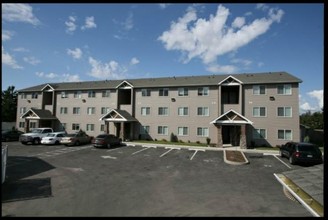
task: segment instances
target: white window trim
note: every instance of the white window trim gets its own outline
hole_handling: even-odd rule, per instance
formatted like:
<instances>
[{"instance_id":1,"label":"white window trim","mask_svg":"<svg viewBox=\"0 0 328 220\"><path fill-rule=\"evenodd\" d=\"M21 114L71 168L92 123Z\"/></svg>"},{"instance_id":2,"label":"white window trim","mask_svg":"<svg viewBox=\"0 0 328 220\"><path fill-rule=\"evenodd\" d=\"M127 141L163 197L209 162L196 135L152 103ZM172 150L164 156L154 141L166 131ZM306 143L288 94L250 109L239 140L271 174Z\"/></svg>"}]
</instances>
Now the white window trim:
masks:
<instances>
[{"instance_id":1,"label":"white window trim","mask_svg":"<svg viewBox=\"0 0 328 220\"><path fill-rule=\"evenodd\" d=\"M277 117L282 118L292 118L293 116L292 111L292 107L290 106L280 106L278 107L277 108ZM286 116L286 108L290 108L291 115L290 116ZM283 108L283 114L284 112L283 116L279 116L279 108Z\"/></svg>"},{"instance_id":2,"label":"white window trim","mask_svg":"<svg viewBox=\"0 0 328 220\"><path fill-rule=\"evenodd\" d=\"M277 132L277 139L280 140L289 140L289 141L293 140L293 130L291 129L278 129ZM291 139L286 139L286 131L290 131L291 133ZM284 131L284 138L282 139L279 138L279 131Z\"/></svg>"},{"instance_id":3,"label":"white window trim","mask_svg":"<svg viewBox=\"0 0 328 220\"><path fill-rule=\"evenodd\" d=\"M209 137L209 128L208 127L197 127L196 129L196 133L198 137ZM198 133L198 129L200 128L202 131L202 135L199 135ZM207 135L204 135L204 130L207 129Z\"/></svg>"},{"instance_id":4,"label":"white window trim","mask_svg":"<svg viewBox=\"0 0 328 220\"><path fill-rule=\"evenodd\" d=\"M254 106L252 109L252 117L260 118L264 118L267 117L267 108L263 106ZM259 108L259 115L258 116L254 115L254 108ZM260 113L260 108L264 108L265 110L265 116L261 116Z\"/></svg>"},{"instance_id":5,"label":"white window trim","mask_svg":"<svg viewBox=\"0 0 328 220\"><path fill-rule=\"evenodd\" d=\"M184 117L189 116L189 107L178 107L178 116L180 116ZM180 109L182 109L184 113L184 109L187 108L188 114L187 115L183 114L180 114Z\"/></svg>"},{"instance_id":6,"label":"white window trim","mask_svg":"<svg viewBox=\"0 0 328 220\"><path fill-rule=\"evenodd\" d=\"M266 95L266 85L257 85L253 85L253 95ZM260 91L261 91L260 88L262 86L264 87L264 94L261 94ZM258 94L254 93L255 89L256 86L259 92Z\"/></svg>"},{"instance_id":7,"label":"white window trim","mask_svg":"<svg viewBox=\"0 0 328 220\"><path fill-rule=\"evenodd\" d=\"M183 126L182 127L178 127L177 135L180 136L189 136L189 127ZM182 132L184 132L184 128L187 128L187 134L179 134L179 128L182 128Z\"/></svg>"},{"instance_id":8,"label":"white window trim","mask_svg":"<svg viewBox=\"0 0 328 220\"><path fill-rule=\"evenodd\" d=\"M210 108L208 107L197 107L197 116L204 117L208 117L210 114ZM208 114L203 114L199 115L198 113L198 109L200 108L204 109L202 111L203 113L205 108L209 109L208 110L208 112L207 110Z\"/></svg>"},{"instance_id":9,"label":"white window trim","mask_svg":"<svg viewBox=\"0 0 328 220\"><path fill-rule=\"evenodd\" d=\"M279 85L277 86L277 95L283 95L281 96L288 95L292 95L293 91L292 93L293 88L292 90L292 85L290 84L283 84L282 86L283 86L284 93L280 94L279 94L278 90L279 92L279 88L278 87L281 86L281 85ZM285 86L290 86L290 94L285 93Z\"/></svg>"},{"instance_id":10,"label":"white window trim","mask_svg":"<svg viewBox=\"0 0 328 220\"><path fill-rule=\"evenodd\" d=\"M189 95L189 89L186 87L181 87L179 88L178 89L178 97L188 97ZM181 96L180 94L180 90L182 90L183 94ZM185 90L187 90L187 95L183 95L185 94Z\"/></svg>"},{"instance_id":11,"label":"white window trim","mask_svg":"<svg viewBox=\"0 0 328 220\"><path fill-rule=\"evenodd\" d=\"M255 137L253 133L252 138L258 140L265 139L266 141L267 137L267 129L261 128L254 128L254 130L252 131L257 132L257 130L264 130L265 132L265 137L264 138L260 137ZM260 136L260 134L262 133L258 132Z\"/></svg>"},{"instance_id":12,"label":"white window trim","mask_svg":"<svg viewBox=\"0 0 328 220\"><path fill-rule=\"evenodd\" d=\"M157 129L157 133L158 135L167 136L169 132L168 132L168 127L169 126L164 125L163 126L158 126ZM167 132L167 133L164 134L160 133L159 133L158 129L159 131L159 127L163 127L162 128L163 131L165 127L166 128L167 128L166 130Z\"/></svg>"}]
</instances>

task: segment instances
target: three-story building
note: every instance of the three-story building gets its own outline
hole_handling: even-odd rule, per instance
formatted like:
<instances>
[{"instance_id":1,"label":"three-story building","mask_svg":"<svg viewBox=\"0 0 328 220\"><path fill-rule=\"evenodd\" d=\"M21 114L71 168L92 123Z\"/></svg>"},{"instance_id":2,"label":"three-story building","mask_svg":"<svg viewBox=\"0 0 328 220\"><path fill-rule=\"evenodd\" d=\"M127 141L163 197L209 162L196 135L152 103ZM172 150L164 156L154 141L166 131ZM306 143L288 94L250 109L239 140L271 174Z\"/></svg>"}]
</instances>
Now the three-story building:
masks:
<instances>
[{"instance_id":1,"label":"three-story building","mask_svg":"<svg viewBox=\"0 0 328 220\"><path fill-rule=\"evenodd\" d=\"M201 142L205 143L208 138L219 147L226 146L239 146L243 147L267 145L272 146L280 145L288 141L299 141L299 85L302 81L296 77L286 72L270 72L264 73L172 77L137 79L93 81L83 82L53 83L44 84L24 89L18 91L17 126L20 130L26 131L34 127L51 127L56 130L64 130L71 132L82 130L93 136L106 132L119 136L124 140L145 139L156 140L169 140L172 133L180 140L186 142Z\"/></svg>"}]
</instances>

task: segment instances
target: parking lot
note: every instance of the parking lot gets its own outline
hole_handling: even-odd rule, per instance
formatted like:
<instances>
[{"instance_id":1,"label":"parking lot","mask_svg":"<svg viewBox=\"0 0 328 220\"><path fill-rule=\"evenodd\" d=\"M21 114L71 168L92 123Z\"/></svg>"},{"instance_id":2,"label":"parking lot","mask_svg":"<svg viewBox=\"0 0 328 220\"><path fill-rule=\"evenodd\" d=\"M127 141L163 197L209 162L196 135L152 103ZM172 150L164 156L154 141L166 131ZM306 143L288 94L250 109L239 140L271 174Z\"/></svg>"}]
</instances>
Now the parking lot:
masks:
<instances>
[{"instance_id":1,"label":"parking lot","mask_svg":"<svg viewBox=\"0 0 328 220\"><path fill-rule=\"evenodd\" d=\"M285 166L289 163L286 158L281 159L276 156L251 153L245 153L250 164L244 165L232 165L224 162L222 151L216 151L192 149L167 148L154 146L126 145L111 149L102 149L94 148L90 145L84 145L76 147L68 147L61 145L48 146L42 145L23 145L18 142L7 142L8 147L7 180L2 186L2 216L151 216L298 216L312 216L300 203L293 201L285 196L281 185L272 174L300 168L299 166Z\"/></svg>"}]
</instances>

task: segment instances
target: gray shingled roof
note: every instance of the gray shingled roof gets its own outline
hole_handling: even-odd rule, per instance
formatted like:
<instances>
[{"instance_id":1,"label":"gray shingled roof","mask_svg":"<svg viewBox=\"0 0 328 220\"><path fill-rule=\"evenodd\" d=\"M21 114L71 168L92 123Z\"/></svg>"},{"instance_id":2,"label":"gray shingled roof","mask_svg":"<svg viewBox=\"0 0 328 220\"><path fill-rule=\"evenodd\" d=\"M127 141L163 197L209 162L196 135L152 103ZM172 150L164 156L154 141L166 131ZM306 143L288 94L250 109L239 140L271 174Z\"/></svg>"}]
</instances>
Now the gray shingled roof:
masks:
<instances>
[{"instance_id":1,"label":"gray shingled roof","mask_svg":"<svg viewBox=\"0 0 328 220\"><path fill-rule=\"evenodd\" d=\"M45 110L33 108L32 108L30 109L21 116L21 118L25 118L26 114L27 116L30 111L34 112L40 119L56 120L57 118L57 117L52 115L52 114L49 110Z\"/></svg>"},{"instance_id":2,"label":"gray shingled roof","mask_svg":"<svg viewBox=\"0 0 328 220\"><path fill-rule=\"evenodd\" d=\"M23 89L17 92L29 92L40 91L47 85L49 85L57 91L79 90L102 89L114 89L124 81L126 81L133 85L134 88L168 87L183 86L203 86L218 85L218 83L230 76L232 76L240 81L244 84L250 84L293 83L300 83L303 81L298 78L286 72L269 72L265 73L245 73L241 74L219 75L208 75L188 76L153 78L128 79L116 80L91 81L79 82L57 83L47 83Z\"/></svg>"}]
</instances>

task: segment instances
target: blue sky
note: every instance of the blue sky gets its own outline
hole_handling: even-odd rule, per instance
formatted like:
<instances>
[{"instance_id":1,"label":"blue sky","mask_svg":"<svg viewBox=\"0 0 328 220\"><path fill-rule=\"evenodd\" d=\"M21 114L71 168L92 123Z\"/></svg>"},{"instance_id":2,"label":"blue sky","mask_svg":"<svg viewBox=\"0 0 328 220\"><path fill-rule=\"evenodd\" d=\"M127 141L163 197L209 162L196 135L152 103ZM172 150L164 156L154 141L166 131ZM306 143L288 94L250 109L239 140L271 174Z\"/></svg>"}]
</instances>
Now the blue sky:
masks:
<instances>
[{"instance_id":1,"label":"blue sky","mask_svg":"<svg viewBox=\"0 0 328 220\"><path fill-rule=\"evenodd\" d=\"M300 84L300 114L307 110L318 111L323 107L323 74L324 34L323 30L324 4L301 4L297 3L281 4L208 4L99 4L2 4L2 91L13 85L17 90L44 83L114 79L122 79L156 77L266 72L287 71L304 81Z\"/></svg>"}]
</instances>

